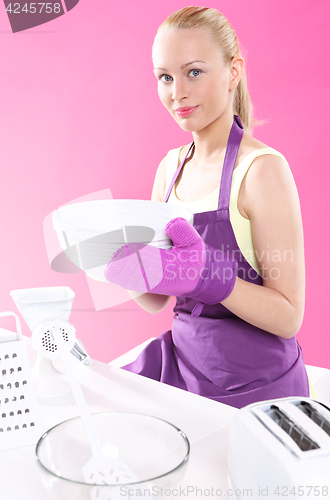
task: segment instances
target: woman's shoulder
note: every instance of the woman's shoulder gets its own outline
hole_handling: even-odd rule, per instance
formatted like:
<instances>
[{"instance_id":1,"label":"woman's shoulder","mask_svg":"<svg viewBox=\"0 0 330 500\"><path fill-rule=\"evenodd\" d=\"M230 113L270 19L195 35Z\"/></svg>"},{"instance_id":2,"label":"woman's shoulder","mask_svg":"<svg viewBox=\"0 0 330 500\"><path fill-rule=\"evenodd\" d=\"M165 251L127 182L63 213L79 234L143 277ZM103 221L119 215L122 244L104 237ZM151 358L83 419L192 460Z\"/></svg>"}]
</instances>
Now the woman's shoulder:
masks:
<instances>
[{"instance_id":1,"label":"woman's shoulder","mask_svg":"<svg viewBox=\"0 0 330 500\"><path fill-rule=\"evenodd\" d=\"M266 148L270 147L269 146L261 141L252 136L247 133L244 133L242 139L240 149L244 152L252 152L250 151Z\"/></svg>"},{"instance_id":2,"label":"woman's shoulder","mask_svg":"<svg viewBox=\"0 0 330 500\"><path fill-rule=\"evenodd\" d=\"M282 153L272 147L253 137L245 133L244 133L238 153L236 162L236 166L245 164L248 168L254 163L262 164L271 162L277 164L282 164L288 166L288 162Z\"/></svg>"},{"instance_id":3,"label":"woman's shoulder","mask_svg":"<svg viewBox=\"0 0 330 500\"><path fill-rule=\"evenodd\" d=\"M253 153L257 153L261 155L263 154L263 150L270 150L268 149L274 150L271 147L259 140L244 132L239 150L237 159L237 163L241 163L244 159L244 158Z\"/></svg>"},{"instance_id":4,"label":"woman's shoulder","mask_svg":"<svg viewBox=\"0 0 330 500\"><path fill-rule=\"evenodd\" d=\"M285 196L292 199L296 196L296 187L292 173L286 158L277 150L251 137L242 138L242 143L239 154L238 165L238 176L241 180L239 205L245 217L251 219L251 215L256 212L255 207L259 207L258 203L267 203L268 199L284 200Z\"/></svg>"}]
</instances>

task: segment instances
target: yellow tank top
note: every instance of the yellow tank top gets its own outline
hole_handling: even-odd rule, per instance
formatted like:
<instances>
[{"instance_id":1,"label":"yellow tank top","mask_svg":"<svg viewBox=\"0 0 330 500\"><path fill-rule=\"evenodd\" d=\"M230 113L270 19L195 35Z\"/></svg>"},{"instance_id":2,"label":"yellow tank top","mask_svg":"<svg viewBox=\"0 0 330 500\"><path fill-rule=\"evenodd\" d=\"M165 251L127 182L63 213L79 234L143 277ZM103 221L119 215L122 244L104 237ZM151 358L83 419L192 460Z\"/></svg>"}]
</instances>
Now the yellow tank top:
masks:
<instances>
[{"instance_id":1,"label":"yellow tank top","mask_svg":"<svg viewBox=\"0 0 330 500\"><path fill-rule=\"evenodd\" d=\"M260 274L260 270L253 245L251 226L250 220L243 217L240 213L237 205L239 192L242 181L252 163L257 157L270 154L281 157L287 163L285 157L273 148L268 147L253 151L244 158L241 163L237 165L233 172L229 206L230 220L239 249L252 268ZM219 187L207 196L199 200L192 202L185 202L178 199L173 188L167 202L187 207L193 213L197 213L216 210L218 206L219 192ZM165 193L167 192L175 172L180 163L180 154L182 147L168 151L166 158L166 184Z\"/></svg>"}]
</instances>

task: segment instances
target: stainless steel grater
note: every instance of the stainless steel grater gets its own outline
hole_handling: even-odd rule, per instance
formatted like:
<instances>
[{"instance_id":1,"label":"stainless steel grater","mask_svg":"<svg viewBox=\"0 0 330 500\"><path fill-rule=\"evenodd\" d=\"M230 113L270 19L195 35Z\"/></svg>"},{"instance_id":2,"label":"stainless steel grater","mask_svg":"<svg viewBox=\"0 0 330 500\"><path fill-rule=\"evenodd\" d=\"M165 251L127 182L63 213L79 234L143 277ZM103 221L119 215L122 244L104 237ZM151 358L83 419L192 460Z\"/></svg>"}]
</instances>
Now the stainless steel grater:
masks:
<instances>
[{"instance_id":1,"label":"stainless steel grater","mask_svg":"<svg viewBox=\"0 0 330 500\"><path fill-rule=\"evenodd\" d=\"M0 329L0 450L15 448L23 446L36 444L43 432L39 411L36 392L33 383L30 364L25 342L22 337L20 321L16 314L9 312L2 312L0 317L11 316L15 317L17 333L1 328Z\"/></svg>"}]
</instances>

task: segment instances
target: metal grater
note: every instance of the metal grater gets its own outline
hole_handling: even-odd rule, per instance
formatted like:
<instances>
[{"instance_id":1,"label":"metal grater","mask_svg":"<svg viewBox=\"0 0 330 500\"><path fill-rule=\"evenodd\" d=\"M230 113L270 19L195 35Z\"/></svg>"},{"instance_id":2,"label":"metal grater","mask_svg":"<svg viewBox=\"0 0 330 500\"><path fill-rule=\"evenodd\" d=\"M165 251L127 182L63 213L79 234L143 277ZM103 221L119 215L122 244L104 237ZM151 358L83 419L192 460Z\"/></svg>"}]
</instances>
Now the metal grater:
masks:
<instances>
[{"instance_id":1,"label":"metal grater","mask_svg":"<svg viewBox=\"0 0 330 500\"><path fill-rule=\"evenodd\" d=\"M7 316L15 316L17 333L0 328L0 450L15 448L23 446L36 444L43 432L39 411L36 392L33 382L30 364L25 343L22 337L20 322L18 317L12 312L0 313L0 317Z\"/></svg>"}]
</instances>

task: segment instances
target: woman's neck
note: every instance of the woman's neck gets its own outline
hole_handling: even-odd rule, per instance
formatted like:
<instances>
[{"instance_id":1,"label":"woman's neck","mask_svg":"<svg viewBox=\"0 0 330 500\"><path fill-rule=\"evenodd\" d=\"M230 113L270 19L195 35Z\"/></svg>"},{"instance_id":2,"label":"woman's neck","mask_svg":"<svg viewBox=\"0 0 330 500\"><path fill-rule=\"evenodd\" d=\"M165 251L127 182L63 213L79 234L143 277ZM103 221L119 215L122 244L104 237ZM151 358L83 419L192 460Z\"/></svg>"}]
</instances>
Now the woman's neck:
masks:
<instances>
[{"instance_id":1,"label":"woman's neck","mask_svg":"<svg viewBox=\"0 0 330 500\"><path fill-rule=\"evenodd\" d=\"M223 115L200 131L192 133L195 145L194 158L195 162L203 164L211 162L219 156L224 154L227 144L233 121L233 116L232 112Z\"/></svg>"}]
</instances>

